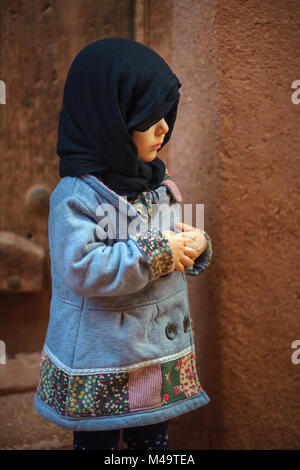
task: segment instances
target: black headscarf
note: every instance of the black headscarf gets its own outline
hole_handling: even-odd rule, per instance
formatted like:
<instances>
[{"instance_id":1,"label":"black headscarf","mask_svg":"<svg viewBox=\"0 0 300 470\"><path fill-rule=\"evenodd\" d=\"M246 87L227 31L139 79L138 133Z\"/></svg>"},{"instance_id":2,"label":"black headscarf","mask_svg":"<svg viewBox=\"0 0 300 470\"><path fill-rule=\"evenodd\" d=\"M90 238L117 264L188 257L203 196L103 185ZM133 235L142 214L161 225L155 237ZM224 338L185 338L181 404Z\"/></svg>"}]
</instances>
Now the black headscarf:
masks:
<instances>
[{"instance_id":1,"label":"black headscarf","mask_svg":"<svg viewBox=\"0 0 300 470\"><path fill-rule=\"evenodd\" d=\"M133 130L146 130L164 117L169 128L161 148L169 141L175 122L180 95L178 90L181 85L178 79L161 56L147 46L129 39L116 37L98 40L88 45L79 52L72 63L65 82L62 107L59 116L57 152L60 158L59 177L92 174L101 176L105 184L120 195L125 195L130 199L135 199L140 192L157 188L163 180L165 173L165 166L163 161L157 157L151 162L143 162L137 158L138 150L132 138Z\"/></svg>"}]
</instances>

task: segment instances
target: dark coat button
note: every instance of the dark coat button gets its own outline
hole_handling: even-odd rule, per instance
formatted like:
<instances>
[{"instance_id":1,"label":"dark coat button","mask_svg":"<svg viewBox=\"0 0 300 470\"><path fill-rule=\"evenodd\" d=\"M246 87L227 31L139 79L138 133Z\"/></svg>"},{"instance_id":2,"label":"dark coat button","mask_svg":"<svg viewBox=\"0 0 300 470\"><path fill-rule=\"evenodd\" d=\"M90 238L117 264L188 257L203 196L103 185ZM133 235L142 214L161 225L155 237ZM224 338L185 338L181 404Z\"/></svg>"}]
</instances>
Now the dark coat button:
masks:
<instances>
[{"instance_id":1,"label":"dark coat button","mask_svg":"<svg viewBox=\"0 0 300 470\"><path fill-rule=\"evenodd\" d=\"M186 316L183 321L184 332L186 332L189 330L190 320L189 322L189 318L190 317Z\"/></svg>"},{"instance_id":2,"label":"dark coat button","mask_svg":"<svg viewBox=\"0 0 300 470\"><path fill-rule=\"evenodd\" d=\"M168 325L167 326L165 330L166 334L166 336L171 340L172 340L176 337L177 333L176 325L170 324Z\"/></svg>"}]
</instances>

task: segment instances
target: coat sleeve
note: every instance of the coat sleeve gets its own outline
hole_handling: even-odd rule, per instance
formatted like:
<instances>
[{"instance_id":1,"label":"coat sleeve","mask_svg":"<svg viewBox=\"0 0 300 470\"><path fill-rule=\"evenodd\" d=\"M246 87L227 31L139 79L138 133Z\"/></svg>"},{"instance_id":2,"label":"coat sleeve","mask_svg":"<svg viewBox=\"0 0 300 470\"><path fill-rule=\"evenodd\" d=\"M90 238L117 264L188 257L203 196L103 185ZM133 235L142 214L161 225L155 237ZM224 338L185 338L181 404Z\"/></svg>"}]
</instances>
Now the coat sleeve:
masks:
<instances>
[{"instance_id":1,"label":"coat sleeve","mask_svg":"<svg viewBox=\"0 0 300 470\"><path fill-rule=\"evenodd\" d=\"M212 244L211 240L209 236L206 232L204 232L207 242L206 248L201 254L201 255L194 260L194 265L185 267L185 270L186 274L191 275L198 275L202 272L208 267L211 262L213 252L212 248Z\"/></svg>"},{"instance_id":2,"label":"coat sleeve","mask_svg":"<svg viewBox=\"0 0 300 470\"><path fill-rule=\"evenodd\" d=\"M67 287L77 294L84 297L121 295L136 292L142 289L150 282L173 271L175 267L174 259L169 242L158 229L151 229L146 232L130 237L125 241L116 241L112 247L97 238L97 222L86 205L76 197L70 197L65 199L50 211L49 218L49 243L51 260Z\"/></svg>"}]
</instances>

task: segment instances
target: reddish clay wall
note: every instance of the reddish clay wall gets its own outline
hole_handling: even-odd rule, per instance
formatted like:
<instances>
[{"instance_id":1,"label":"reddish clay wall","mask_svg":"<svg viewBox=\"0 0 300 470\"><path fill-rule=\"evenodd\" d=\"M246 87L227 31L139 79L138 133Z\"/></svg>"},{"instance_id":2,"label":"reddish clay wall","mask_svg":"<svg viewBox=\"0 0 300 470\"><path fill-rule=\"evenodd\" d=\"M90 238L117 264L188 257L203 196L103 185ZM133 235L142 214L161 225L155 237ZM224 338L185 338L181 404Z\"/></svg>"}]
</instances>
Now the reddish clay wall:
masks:
<instances>
[{"instance_id":1,"label":"reddish clay wall","mask_svg":"<svg viewBox=\"0 0 300 470\"><path fill-rule=\"evenodd\" d=\"M189 279L192 313L195 319L197 354L200 379L212 401L209 405L177 420L176 425L192 434L189 444L192 448L256 449L300 448L299 366L291 362L291 343L299 337L299 249L297 245L297 230L299 226L296 209L299 204L299 106L292 102L292 83L299 78L300 15L298 2L273 1L267 2L229 0L225 2L176 0L172 4L171 63L182 81L182 97L176 129L167 159L170 170L179 183L186 202L205 203L205 229L212 237L214 253L212 264L201 277ZM177 434L174 425L173 438Z\"/></svg>"}]
</instances>

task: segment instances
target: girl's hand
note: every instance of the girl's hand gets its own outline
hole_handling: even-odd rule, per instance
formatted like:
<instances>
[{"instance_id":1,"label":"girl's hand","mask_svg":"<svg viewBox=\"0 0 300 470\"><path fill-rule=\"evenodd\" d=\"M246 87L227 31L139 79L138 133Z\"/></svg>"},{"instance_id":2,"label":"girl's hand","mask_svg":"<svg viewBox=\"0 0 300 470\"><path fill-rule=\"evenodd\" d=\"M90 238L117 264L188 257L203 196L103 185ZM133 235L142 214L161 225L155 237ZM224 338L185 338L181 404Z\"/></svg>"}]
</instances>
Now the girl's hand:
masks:
<instances>
[{"instance_id":1,"label":"girl's hand","mask_svg":"<svg viewBox=\"0 0 300 470\"><path fill-rule=\"evenodd\" d=\"M179 271L183 272L185 266L190 266L194 265L194 259L198 256L196 251L193 248L186 246L186 234L178 233L177 235L174 231L166 230L161 232L168 240L170 244L171 249L173 253L175 264L175 269Z\"/></svg>"},{"instance_id":2,"label":"girl's hand","mask_svg":"<svg viewBox=\"0 0 300 470\"><path fill-rule=\"evenodd\" d=\"M203 231L200 230L192 226L179 222L175 224L176 228L183 230L182 234L178 234L176 235L181 235L185 237L185 245L186 247L190 247L194 252L195 250L197 254L196 258L201 255L201 253L205 250L207 245L207 241Z\"/></svg>"}]
</instances>

